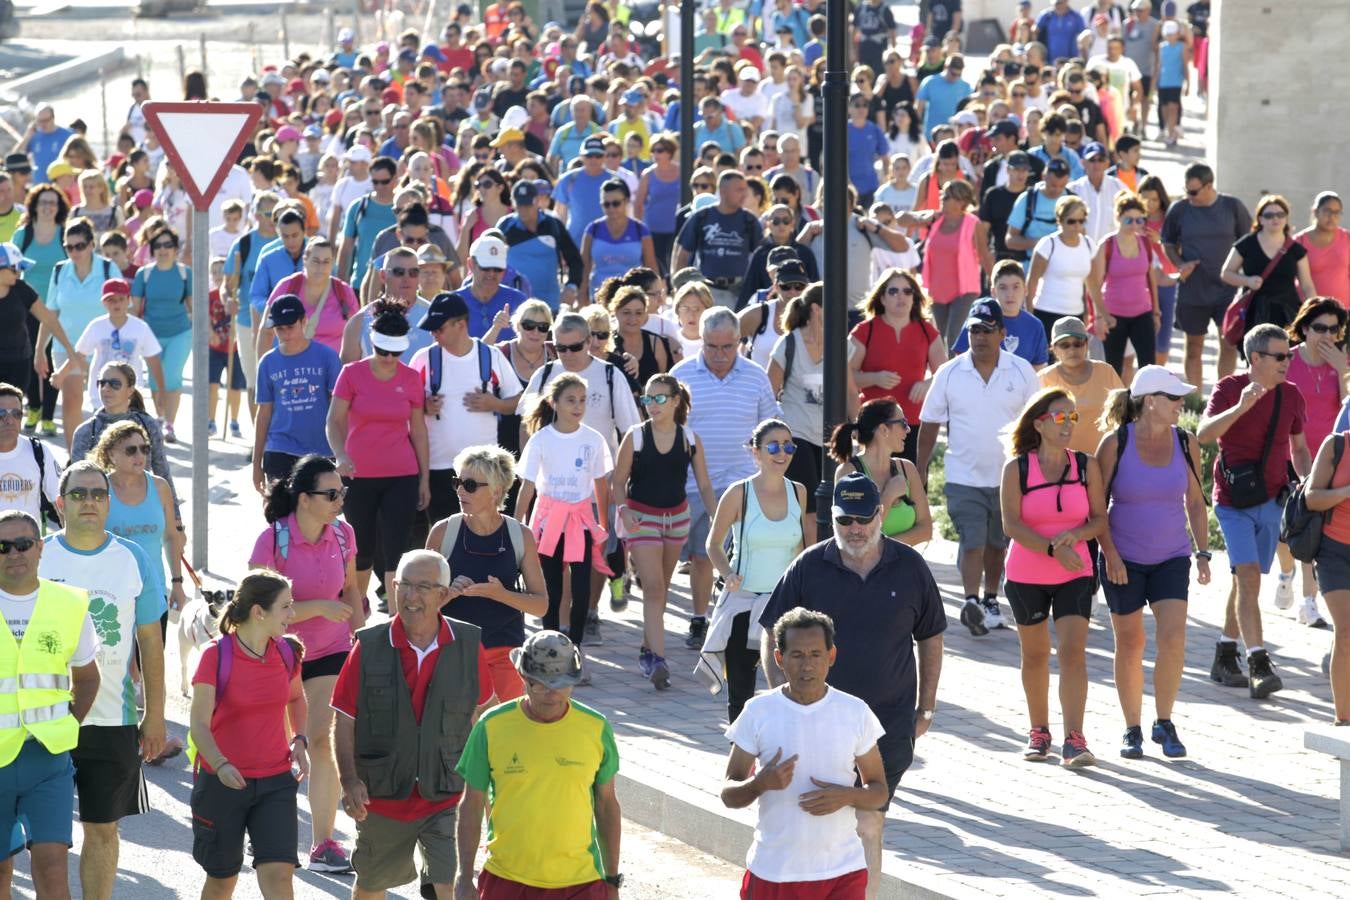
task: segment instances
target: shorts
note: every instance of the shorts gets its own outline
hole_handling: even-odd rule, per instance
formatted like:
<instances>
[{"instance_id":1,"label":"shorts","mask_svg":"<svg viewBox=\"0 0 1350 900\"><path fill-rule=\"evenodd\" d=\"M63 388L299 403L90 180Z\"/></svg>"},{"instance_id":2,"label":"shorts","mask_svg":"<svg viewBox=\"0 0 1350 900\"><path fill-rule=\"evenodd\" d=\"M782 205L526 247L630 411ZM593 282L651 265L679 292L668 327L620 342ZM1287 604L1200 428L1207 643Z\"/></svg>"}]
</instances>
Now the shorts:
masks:
<instances>
[{"instance_id":1,"label":"shorts","mask_svg":"<svg viewBox=\"0 0 1350 900\"><path fill-rule=\"evenodd\" d=\"M1084 576L1059 584L1030 584L1006 580L1005 592L1016 623L1020 626L1040 625L1051 613L1056 621L1064 616L1074 615L1089 619L1096 591L1096 580L1091 576Z\"/></svg>"},{"instance_id":2,"label":"shorts","mask_svg":"<svg viewBox=\"0 0 1350 900\"><path fill-rule=\"evenodd\" d=\"M72 846L74 790L74 769L68 752L52 754L36 739L25 741L14 761L0 769L0 835L17 835L22 837L7 849L6 856L12 856L25 846L48 843Z\"/></svg>"},{"instance_id":3,"label":"shorts","mask_svg":"<svg viewBox=\"0 0 1350 900\"><path fill-rule=\"evenodd\" d=\"M1180 105L1182 101L1182 90L1179 86L1170 88L1158 87L1157 92L1158 103L1161 105L1173 104Z\"/></svg>"},{"instance_id":4,"label":"shorts","mask_svg":"<svg viewBox=\"0 0 1350 900\"><path fill-rule=\"evenodd\" d=\"M1273 499L1259 505L1242 509L1216 504L1214 512L1226 544L1230 565L1235 568L1242 565L1258 565L1262 573L1268 573L1274 558L1278 542L1282 511L1281 505Z\"/></svg>"},{"instance_id":5,"label":"shorts","mask_svg":"<svg viewBox=\"0 0 1350 900\"><path fill-rule=\"evenodd\" d=\"M257 358L253 326L240 324L236 321L236 347L247 388L252 389L257 366Z\"/></svg>"},{"instance_id":6,"label":"shorts","mask_svg":"<svg viewBox=\"0 0 1350 900\"><path fill-rule=\"evenodd\" d=\"M301 674L302 682L315 678L337 676L340 672L349 655L345 652L338 652L319 657L312 660L304 659L301 663Z\"/></svg>"},{"instance_id":7,"label":"shorts","mask_svg":"<svg viewBox=\"0 0 1350 900\"><path fill-rule=\"evenodd\" d=\"M915 738L910 734L887 731L876 743L882 759L888 792L886 805L881 808L882 813L888 808L904 774L913 762L915 743Z\"/></svg>"},{"instance_id":8,"label":"shorts","mask_svg":"<svg viewBox=\"0 0 1350 900\"><path fill-rule=\"evenodd\" d=\"M695 557L707 558L706 542L710 528L712 511L704 509L701 493L696 490L686 496L690 520L690 527L685 545L679 557L683 562ZM715 499L720 498L727 487L714 485L713 495Z\"/></svg>"},{"instance_id":9,"label":"shorts","mask_svg":"<svg viewBox=\"0 0 1350 900\"><path fill-rule=\"evenodd\" d=\"M1190 556L1178 556L1156 564L1142 564L1124 560L1128 581L1122 585L1113 583L1105 575L1105 559L1100 560L1101 584L1109 610L1116 615L1128 615L1139 611L1147 604L1165 600L1176 600L1187 601L1190 575Z\"/></svg>"},{"instance_id":10,"label":"shorts","mask_svg":"<svg viewBox=\"0 0 1350 900\"><path fill-rule=\"evenodd\" d=\"M511 647L484 647L483 651L488 670L492 681L496 702L501 703L521 697L524 693L524 682L510 657Z\"/></svg>"},{"instance_id":11,"label":"shorts","mask_svg":"<svg viewBox=\"0 0 1350 900\"><path fill-rule=\"evenodd\" d=\"M159 385L152 374L150 379L152 391L178 391L182 389L184 368L191 350L192 340L191 330L167 336L155 335L162 348L160 358L165 384Z\"/></svg>"},{"instance_id":12,"label":"shorts","mask_svg":"<svg viewBox=\"0 0 1350 900\"><path fill-rule=\"evenodd\" d=\"M764 880L747 870L744 875L739 896L743 900L865 900L869 872L865 868L832 878L808 881L774 882Z\"/></svg>"},{"instance_id":13,"label":"shorts","mask_svg":"<svg viewBox=\"0 0 1350 900\"><path fill-rule=\"evenodd\" d=\"M1189 336L1203 336L1207 334L1211 322L1221 332L1223 319L1231 298L1226 297L1219 301L1208 303L1182 303L1178 297L1175 313L1176 326Z\"/></svg>"},{"instance_id":14,"label":"shorts","mask_svg":"<svg viewBox=\"0 0 1350 900\"><path fill-rule=\"evenodd\" d=\"M208 384L217 385L221 383L223 373L226 366L226 350L209 349L208 366ZM237 346L232 356L233 365L228 390L247 390L247 385Z\"/></svg>"},{"instance_id":15,"label":"shorts","mask_svg":"<svg viewBox=\"0 0 1350 900\"><path fill-rule=\"evenodd\" d=\"M485 869L479 873L478 886L480 900L608 900L610 894L608 885L600 879L587 883L561 888L546 888L534 887L500 877Z\"/></svg>"},{"instance_id":16,"label":"shorts","mask_svg":"<svg viewBox=\"0 0 1350 900\"><path fill-rule=\"evenodd\" d=\"M79 800L79 821L90 823L114 823L124 817L148 812L148 796L142 768L138 729L136 725L112 726L85 725L80 728L77 748L71 751L71 760L75 767L75 783Z\"/></svg>"},{"instance_id":17,"label":"shorts","mask_svg":"<svg viewBox=\"0 0 1350 900\"><path fill-rule=\"evenodd\" d=\"M1319 590L1325 595L1333 591L1350 590L1350 545L1333 540L1324 534L1321 539L1319 550L1315 560L1315 568Z\"/></svg>"},{"instance_id":18,"label":"shorts","mask_svg":"<svg viewBox=\"0 0 1350 900\"><path fill-rule=\"evenodd\" d=\"M265 451L262 460L262 469L265 476L271 480L276 480L288 478L295 465L301 457L274 451Z\"/></svg>"},{"instance_id":19,"label":"shorts","mask_svg":"<svg viewBox=\"0 0 1350 900\"><path fill-rule=\"evenodd\" d=\"M419 847L422 861L421 881L430 884L453 885L456 873L456 808L452 807L409 822L371 813L355 826L357 835L352 861L356 874L356 887L365 891L383 891L411 883L419 878L419 872L414 863L414 850Z\"/></svg>"},{"instance_id":20,"label":"shorts","mask_svg":"<svg viewBox=\"0 0 1350 900\"><path fill-rule=\"evenodd\" d=\"M959 535L959 549L962 553L990 546L1002 549L1007 547L1009 541L1003 531L999 487L978 487L949 483L944 486L948 514Z\"/></svg>"},{"instance_id":21,"label":"shorts","mask_svg":"<svg viewBox=\"0 0 1350 900\"><path fill-rule=\"evenodd\" d=\"M630 500L627 505L628 510L638 518L638 525L636 529L626 530L622 537L629 546L670 543L683 544L689 535L691 526L689 503L685 501L675 508L660 509L643 505ZM616 518L616 523L622 521Z\"/></svg>"},{"instance_id":22,"label":"shorts","mask_svg":"<svg viewBox=\"0 0 1350 900\"><path fill-rule=\"evenodd\" d=\"M252 845L254 868L266 863L287 863L298 868L297 844L298 837L297 796L298 782L289 771L273 776L247 779L244 789L234 790L223 785L217 776L202 769L197 772L191 794L191 805L193 832L193 857L210 878L227 879L237 876L243 864L245 833Z\"/></svg>"}]
</instances>

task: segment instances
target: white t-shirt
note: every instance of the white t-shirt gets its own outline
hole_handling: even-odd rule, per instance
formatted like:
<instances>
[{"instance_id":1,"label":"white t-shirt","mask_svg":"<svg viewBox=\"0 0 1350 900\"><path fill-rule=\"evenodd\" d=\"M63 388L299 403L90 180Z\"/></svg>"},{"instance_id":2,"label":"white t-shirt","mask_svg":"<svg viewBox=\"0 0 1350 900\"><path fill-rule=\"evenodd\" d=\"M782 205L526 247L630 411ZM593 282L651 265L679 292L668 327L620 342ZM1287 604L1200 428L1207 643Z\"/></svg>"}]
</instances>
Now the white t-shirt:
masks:
<instances>
[{"instance_id":1,"label":"white t-shirt","mask_svg":"<svg viewBox=\"0 0 1350 900\"><path fill-rule=\"evenodd\" d=\"M756 876L769 882L814 881L835 878L867 867L854 810L849 806L826 816L814 816L800 809L799 796L816 788L811 779L842 785L854 784L856 760L872 749L885 730L862 699L830 687L819 701L805 706L787 698L782 687L752 698L725 734L737 746L756 757L761 768L781 749L783 759L797 755L792 782L785 789L765 792L758 799L758 814L753 841L747 855L747 868Z\"/></svg>"},{"instance_id":2,"label":"white t-shirt","mask_svg":"<svg viewBox=\"0 0 1350 900\"><path fill-rule=\"evenodd\" d=\"M520 461L520 477L534 483L538 494L567 503L577 503L594 496L594 481L607 475L614 468L608 446L599 433L583 423L575 432L561 433L551 424L530 437L523 450Z\"/></svg>"},{"instance_id":3,"label":"white t-shirt","mask_svg":"<svg viewBox=\"0 0 1350 900\"><path fill-rule=\"evenodd\" d=\"M85 329L76 342L76 350L90 359L88 379L88 394L92 409L97 410L102 406L96 385L104 366L112 361L128 363L138 374L142 372L144 359L159 355L163 350L148 324L136 316L128 315L126 322L117 329L113 326L109 316L105 314L93 320Z\"/></svg>"},{"instance_id":4,"label":"white t-shirt","mask_svg":"<svg viewBox=\"0 0 1350 900\"><path fill-rule=\"evenodd\" d=\"M605 439L611 459L617 457L618 436L642 421L624 372L616 370L607 379L606 368L614 368L603 361L593 358L588 367L578 374L587 384L589 389L583 423L598 432ZM528 413L548 384L567 371L561 363L556 361L540 367L533 373L521 399L518 409L522 415ZM546 368L548 371L548 382L541 382ZM613 412L611 416L611 397Z\"/></svg>"},{"instance_id":5,"label":"white t-shirt","mask_svg":"<svg viewBox=\"0 0 1350 900\"><path fill-rule=\"evenodd\" d=\"M237 239L242 236L244 230L233 233L226 230L226 226L222 225L210 229L209 238L210 256L215 257L228 258L230 250Z\"/></svg>"},{"instance_id":6,"label":"white t-shirt","mask_svg":"<svg viewBox=\"0 0 1350 900\"><path fill-rule=\"evenodd\" d=\"M757 91L747 96L741 92L739 87L726 89L721 95L721 100L727 109L730 117L735 120L748 120L756 117L767 118L769 111L769 99Z\"/></svg>"},{"instance_id":7,"label":"white t-shirt","mask_svg":"<svg viewBox=\"0 0 1350 900\"><path fill-rule=\"evenodd\" d=\"M1034 254L1048 261L1034 300L1035 309L1042 312L1069 315L1082 315L1084 311L1084 283L1090 273L1095 245L1089 237L1081 237L1077 247L1069 247L1056 233L1040 238L1034 248Z\"/></svg>"},{"instance_id":8,"label":"white t-shirt","mask_svg":"<svg viewBox=\"0 0 1350 900\"><path fill-rule=\"evenodd\" d=\"M329 210L336 208L344 212L346 207L366 194L370 193L373 188L372 180L368 177L359 181L349 176L343 176L338 181L333 190L329 203Z\"/></svg>"},{"instance_id":9,"label":"white t-shirt","mask_svg":"<svg viewBox=\"0 0 1350 900\"><path fill-rule=\"evenodd\" d=\"M649 315L641 330L665 337L673 342L679 338L680 330L679 323L671 318L665 313Z\"/></svg>"},{"instance_id":10,"label":"white t-shirt","mask_svg":"<svg viewBox=\"0 0 1350 900\"><path fill-rule=\"evenodd\" d=\"M0 590L0 612L17 643L21 642L30 620L37 597L37 591L24 595L14 595ZM87 613L81 625L80 634L75 651L70 662L72 668L86 665L95 659L99 647L97 634L90 617Z\"/></svg>"},{"instance_id":11,"label":"white t-shirt","mask_svg":"<svg viewBox=\"0 0 1350 900\"><path fill-rule=\"evenodd\" d=\"M54 502L58 495L59 473L54 451L50 445L44 445L44 471L39 474L31 439L20 434L14 449L6 452L0 450L0 510L18 509L28 513L40 521L40 508L39 480L47 497Z\"/></svg>"},{"instance_id":12,"label":"white t-shirt","mask_svg":"<svg viewBox=\"0 0 1350 900\"><path fill-rule=\"evenodd\" d=\"M446 398L439 416L426 416L430 452L429 467L433 470L450 470L457 454L466 447L477 445L495 445L497 441L497 417L495 413L470 411L462 404L463 395L480 391L483 387L479 365L479 342L475 340L468 354L458 358L436 344L416 352L409 365L421 375L427 394L431 394L430 353L440 353L441 379L436 395ZM489 351L491 372L502 398L516 397L522 390L518 376L500 351L491 345L486 345Z\"/></svg>"},{"instance_id":13,"label":"white t-shirt","mask_svg":"<svg viewBox=\"0 0 1350 900\"><path fill-rule=\"evenodd\" d=\"M222 226L224 222L223 206L229 199L237 199L243 202L246 210L250 209L253 195L253 186L251 176L243 167L232 163L218 191L211 201L208 212L209 227L213 229ZM228 256L229 245L225 246L225 252L215 253L213 244L212 255Z\"/></svg>"}]
</instances>

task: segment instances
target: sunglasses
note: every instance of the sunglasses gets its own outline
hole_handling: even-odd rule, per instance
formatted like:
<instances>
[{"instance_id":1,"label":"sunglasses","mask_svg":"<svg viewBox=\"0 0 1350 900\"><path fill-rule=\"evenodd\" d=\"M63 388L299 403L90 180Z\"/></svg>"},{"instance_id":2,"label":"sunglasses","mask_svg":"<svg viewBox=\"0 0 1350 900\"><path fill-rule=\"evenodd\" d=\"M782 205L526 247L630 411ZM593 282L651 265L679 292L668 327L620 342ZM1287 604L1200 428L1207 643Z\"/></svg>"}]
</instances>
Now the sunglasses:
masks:
<instances>
[{"instance_id":1,"label":"sunglasses","mask_svg":"<svg viewBox=\"0 0 1350 900\"><path fill-rule=\"evenodd\" d=\"M609 339L611 332L609 331L592 331L590 335L592 339L603 341L607 341Z\"/></svg>"},{"instance_id":2,"label":"sunglasses","mask_svg":"<svg viewBox=\"0 0 1350 900\"><path fill-rule=\"evenodd\" d=\"M912 287L908 286L888 286L885 292L887 296L895 296L897 295L912 296L914 292Z\"/></svg>"},{"instance_id":3,"label":"sunglasses","mask_svg":"<svg viewBox=\"0 0 1350 900\"><path fill-rule=\"evenodd\" d=\"M124 455L128 457L134 457L138 455L149 455L149 449L148 445L142 444L130 444L123 448Z\"/></svg>"},{"instance_id":4,"label":"sunglasses","mask_svg":"<svg viewBox=\"0 0 1350 900\"><path fill-rule=\"evenodd\" d=\"M1262 213L1260 217L1263 220L1270 221L1281 220L1287 218L1287 213L1281 210L1269 210Z\"/></svg>"},{"instance_id":5,"label":"sunglasses","mask_svg":"<svg viewBox=\"0 0 1350 900\"><path fill-rule=\"evenodd\" d=\"M373 186L382 186L391 184L393 180L392 178L376 179L372 178L371 181Z\"/></svg>"},{"instance_id":6,"label":"sunglasses","mask_svg":"<svg viewBox=\"0 0 1350 900\"><path fill-rule=\"evenodd\" d=\"M617 159L621 158L621 152L608 151L604 154L606 158L610 158Z\"/></svg>"},{"instance_id":7,"label":"sunglasses","mask_svg":"<svg viewBox=\"0 0 1350 900\"><path fill-rule=\"evenodd\" d=\"M646 394L640 398L641 405L646 406L654 405L663 406L672 400L671 395L663 394L654 395Z\"/></svg>"},{"instance_id":8,"label":"sunglasses","mask_svg":"<svg viewBox=\"0 0 1350 900\"><path fill-rule=\"evenodd\" d=\"M1278 363L1285 362L1292 359L1295 353L1291 352L1273 353L1264 351L1252 351L1252 355L1259 355L1268 357Z\"/></svg>"},{"instance_id":9,"label":"sunglasses","mask_svg":"<svg viewBox=\"0 0 1350 900\"><path fill-rule=\"evenodd\" d=\"M692 189L696 191L710 191L714 190L714 185L706 182L692 183Z\"/></svg>"},{"instance_id":10,"label":"sunglasses","mask_svg":"<svg viewBox=\"0 0 1350 900\"><path fill-rule=\"evenodd\" d=\"M420 268L416 267L392 267L386 270L389 274L395 277L410 277L417 278L420 274Z\"/></svg>"},{"instance_id":11,"label":"sunglasses","mask_svg":"<svg viewBox=\"0 0 1350 900\"><path fill-rule=\"evenodd\" d=\"M71 242L63 244L63 248L68 252L78 252L86 250L90 246L90 242L86 241L81 242Z\"/></svg>"},{"instance_id":12,"label":"sunglasses","mask_svg":"<svg viewBox=\"0 0 1350 900\"><path fill-rule=\"evenodd\" d=\"M1145 224L1147 220L1145 216L1123 216L1120 222L1124 225L1138 225Z\"/></svg>"},{"instance_id":13,"label":"sunglasses","mask_svg":"<svg viewBox=\"0 0 1350 900\"><path fill-rule=\"evenodd\" d=\"M1086 346L1088 342L1082 339L1076 339L1074 340L1062 340L1053 344L1054 348L1058 349L1062 348L1067 349L1081 349Z\"/></svg>"},{"instance_id":14,"label":"sunglasses","mask_svg":"<svg viewBox=\"0 0 1350 900\"><path fill-rule=\"evenodd\" d=\"M103 502L108 500L110 491L106 488L77 488L68 489L64 496L76 502L83 502L87 500L92 500L96 502Z\"/></svg>"},{"instance_id":15,"label":"sunglasses","mask_svg":"<svg viewBox=\"0 0 1350 900\"><path fill-rule=\"evenodd\" d=\"M889 426L899 427L907 432L911 430L911 425L903 416L896 419L887 420L885 424Z\"/></svg>"},{"instance_id":16,"label":"sunglasses","mask_svg":"<svg viewBox=\"0 0 1350 900\"><path fill-rule=\"evenodd\" d=\"M399 357L402 353L399 351L387 350L380 348L374 348L376 356L383 357Z\"/></svg>"},{"instance_id":17,"label":"sunglasses","mask_svg":"<svg viewBox=\"0 0 1350 900\"><path fill-rule=\"evenodd\" d=\"M457 476L452 476L451 481L453 488L457 490L461 488L467 493L471 494L475 493L478 489L488 487L488 483L469 478L461 478Z\"/></svg>"},{"instance_id":18,"label":"sunglasses","mask_svg":"<svg viewBox=\"0 0 1350 900\"><path fill-rule=\"evenodd\" d=\"M23 419L24 413L22 409L0 409L0 423L11 418L17 421Z\"/></svg>"},{"instance_id":19,"label":"sunglasses","mask_svg":"<svg viewBox=\"0 0 1350 900\"><path fill-rule=\"evenodd\" d=\"M0 540L0 555L8 555L12 550L16 550L21 553L25 553L32 549L38 542L35 538L21 537L11 540Z\"/></svg>"},{"instance_id":20,"label":"sunglasses","mask_svg":"<svg viewBox=\"0 0 1350 900\"><path fill-rule=\"evenodd\" d=\"M783 283L779 285L780 292L799 291L804 291L806 288L806 284L799 282L790 282L788 283Z\"/></svg>"},{"instance_id":21,"label":"sunglasses","mask_svg":"<svg viewBox=\"0 0 1350 900\"><path fill-rule=\"evenodd\" d=\"M100 388L106 387L115 390L121 390L124 386L124 382L120 379L100 379L96 381L96 386Z\"/></svg>"},{"instance_id":22,"label":"sunglasses","mask_svg":"<svg viewBox=\"0 0 1350 900\"><path fill-rule=\"evenodd\" d=\"M797 446L794 442L790 441L771 441L764 444L761 449L770 455L774 455L785 454L790 456L795 454Z\"/></svg>"},{"instance_id":23,"label":"sunglasses","mask_svg":"<svg viewBox=\"0 0 1350 900\"><path fill-rule=\"evenodd\" d=\"M1059 411L1061 412L1047 412L1037 417L1037 421L1048 420L1054 424L1062 426L1067 423L1072 423L1076 424L1079 420L1079 413L1075 411L1071 412Z\"/></svg>"},{"instance_id":24,"label":"sunglasses","mask_svg":"<svg viewBox=\"0 0 1350 900\"><path fill-rule=\"evenodd\" d=\"M497 181L489 178L481 179L474 183L479 190L489 190L499 185Z\"/></svg>"},{"instance_id":25,"label":"sunglasses","mask_svg":"<svg viewBox=\"0 0 1350 900\"><path fill-rule=\"evenodd\" d=\"M550 323L530 320L521 320L519 324L519 329L523 332L535 332L546 333L551 327Z\"/></svg>"},{"instance_id":26,"label":"sunglasses","mask_svg":"<svg viewBox=\"0 0 1350 900\"><path fill-rule=\"evenodd\" d=\"M587 342L584 341L566 345L555 345L555 349L560 353L566 353L581 352L587 349Z\"/></svg>"},{"instance_id":27,"label":"sunglasses","mask_svg":"<svg viewBox=\"0 0 1350 900\"><path fill-rule=\"evenodd\" d=\"M602 207L606 209L615 208L622 208L626 202L622 200L608 200L602 202Z\"/></svg>"},{"instance_id":28,"label":"sunglasses","mask_svg":"<svg viewBox=\"0 0 1350 900\"><path fill-rule=\"evenodd\" d=\"M1337 325L1328 325L1316 323L1312 323L1307 327L1312 331L1318 334L1332 334L1340 331L1341 326Z\"/></svg>"},{"instance_id":29,"label":"sunglasses","mask_svg":"<svg viewBox=\"0 0 1350 900\"><path fill-rule=\"evenodd\" d=\"M324 490L312 490L303 492L309 495L323 497L330 502L336 502L339 500L344 499L347 494L347 487L344 486L339 488L332 488Z\"/></svg>"},{"instance_id":30,"label":"sunglasses","mask_svg":"<svg viewBox=\"0 0 1350 900\"><path fill-rule=\"evenodd\" d=\"M1184 395L1178 395L1165 392L1156 392L1151 396L1164 397L1173 402L1179 402L1184 399Z\"/></svg>"},{"instance_id":31,"label":"sunglasses","mask_svg":"<svg viewBox=\"0 0 1350 900\"><path fill-rule=\"evenodd\" d=\"M1198 188L1194 189L1187 188L1186 191L1187 196L1192 197L1196 197L1202 190Z\"/></svg>"},{"instance_id":32,"label":"sunglasses","mask_svg":"<svg viewBox=\"0 0 1350 900\"><path fill-rule=\"evenodd\" d=\"M764 164L745 164L742 168L747 174L761 172L764 170Z\"/></svg>"},{"instance_id":33,"label":"sunglasses","mask_svg":"<svg viewBox=\"0 0 1350 900\"><path fill-rule=\"evenodd\" d=\"M793 220L789 217L774 217L770 219L769 224L774 227L781 226L790 226L793 224Z\"/></svg>"},{"instance_id":34,"label":"sunglasses","mask_svg":"<svg viewBox=\"0 0 1350 900\"><path fill-rule=\"evenodd\" d=\"M862 525L868 525L875 519L877 514L873 514L864 516L834 516L834 522L841 527L850 527L855 524Z\"/></svg>"}]
</instances>

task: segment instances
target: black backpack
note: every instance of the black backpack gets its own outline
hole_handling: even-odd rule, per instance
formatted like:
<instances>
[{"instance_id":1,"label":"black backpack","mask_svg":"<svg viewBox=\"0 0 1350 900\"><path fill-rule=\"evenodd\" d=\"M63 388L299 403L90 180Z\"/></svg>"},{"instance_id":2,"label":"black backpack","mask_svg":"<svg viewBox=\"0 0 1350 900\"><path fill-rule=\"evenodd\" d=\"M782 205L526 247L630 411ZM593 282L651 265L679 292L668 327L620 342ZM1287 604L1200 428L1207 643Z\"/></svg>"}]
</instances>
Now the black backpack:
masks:
<instances>
[{"instance_id":1,"label":"black backpack","mask_svg":"<svg viewBox=\"0 0 1350 900\"><path fill-rule=\"evenodd\" d=\"M1317 557L1327 512L1309 510L1305 500L1310 478L1305 478L1293 489L1284 505L1281 517L1280 541L1288 545L1291 555L1300 562L1311 563ZM1332 472L1333 478L1343 456L1346 440L1345 433L1334 434Z\"/></svg>"},{"instance_id":2,"label":"black backpack","mask_svg":"<svg viewBox=\"0 0 1350 900\"><path fill-rule=\"evenodd\" d=\"M1068 473L1067 467L1058 480L1054 481L1047 481L1034 486L1028 486L1029 466L1029 454L1024 454L1017 457L1019 484L1022 496L1039 489L1059 488L1067 484L1081 483L1086 490L1087 480L1086 466L1088 458L1086 453L1079 451L1073 451L1077 469L1076 478L1065 480ZM1057 496L1057 508L1061 505Z\"/></svg>"}]
</instances>

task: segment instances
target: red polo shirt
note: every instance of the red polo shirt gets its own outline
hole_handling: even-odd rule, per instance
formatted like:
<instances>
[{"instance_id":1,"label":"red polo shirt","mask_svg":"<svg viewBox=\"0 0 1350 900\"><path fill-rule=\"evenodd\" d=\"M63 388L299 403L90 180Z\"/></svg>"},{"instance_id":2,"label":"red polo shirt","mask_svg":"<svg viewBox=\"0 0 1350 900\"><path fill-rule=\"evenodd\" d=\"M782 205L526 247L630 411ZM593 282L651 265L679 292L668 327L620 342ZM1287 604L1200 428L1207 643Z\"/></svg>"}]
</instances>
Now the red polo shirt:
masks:
<instances>
[{"instance_id":1,"label":"red polo shirt","mask_svg":"<svg viewBox=\"0 0 1350 900\"><path fill-rule=\"evenodd\" d=\"M436 666L440 649L455 639L448 622L443 618L435 644L419 661L418 652L409 642L401 621L395 618L389 633L391 643L398 651L405 679L411 689L411 700L415 719L420 723L431 678ZM423 800L415 783L411 795L402 800L372 798L366 807L370 812L399 821L414 821L454 806L460 801L459 793L440 802ZM350 718L356 718L360 681L360 645L359 641L351 650L338 677L331 702L332 709ZM476 705L485 704L493 696L493 683L481 645L477 657L479 692Z\"/></svg>"}]
</instances>

